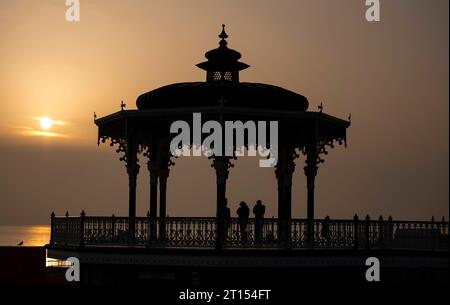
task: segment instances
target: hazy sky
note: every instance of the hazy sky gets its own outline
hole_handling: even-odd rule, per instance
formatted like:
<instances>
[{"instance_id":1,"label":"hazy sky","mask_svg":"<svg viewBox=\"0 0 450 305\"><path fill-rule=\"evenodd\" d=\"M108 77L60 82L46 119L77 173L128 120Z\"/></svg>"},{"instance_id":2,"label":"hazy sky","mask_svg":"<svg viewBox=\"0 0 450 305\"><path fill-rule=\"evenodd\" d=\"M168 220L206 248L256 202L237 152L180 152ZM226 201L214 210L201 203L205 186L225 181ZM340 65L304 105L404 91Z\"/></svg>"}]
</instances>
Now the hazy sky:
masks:
<instances>
[{"instance_id":1,"label":"hazy sky","mask_svg":"<svg viewBox=\"0 0 450 305\"><path fill-rule=\"evenodd\" d=\"M381 21L373 24L365 21L365 0L219 1L81 0L81 22L71 24L65 20L65 0L0 0L0 223L48 223L50 212L78 214L83 209L90 215L127 215L127 173L112 148L96 146L97 129L93 122L93 111L102 116L118 110L121 100L134 109L137 96L160 86L176 82L205 80L204 72L193 65L204 60L204 52L217 46L221 23L227 24L229 46L241 52L243 61L252 66L239 75L242 81L276 84L304 95L310 100L310 111L323 101L325 112L344 118L352 113L352 125L348 131L348 147L335 147L320 167L316 185L316 217L349 218L354 215L391 216L397 219L428 219L433 215L440 218L449 214L449 141L449 59L448 0L381 0ZM181 158L171 172L168 188L168 214L172 216L211 216L215 214L215 173L205 158ZM245 200L252 205L256 199L262 199L267 205L267 216L276 216L276 181L272 169L258 169L258 158L238 159L231 171L228 186L228 198L234 214L239 200ZM297 161L293 192L293 217L306 217L306 185L302 160ZM142 165L138 185L138 213L143 216L149 207L148 173ZM60 121L44 134L36 118L45 116Z\"/></svg>"}]
</instances>

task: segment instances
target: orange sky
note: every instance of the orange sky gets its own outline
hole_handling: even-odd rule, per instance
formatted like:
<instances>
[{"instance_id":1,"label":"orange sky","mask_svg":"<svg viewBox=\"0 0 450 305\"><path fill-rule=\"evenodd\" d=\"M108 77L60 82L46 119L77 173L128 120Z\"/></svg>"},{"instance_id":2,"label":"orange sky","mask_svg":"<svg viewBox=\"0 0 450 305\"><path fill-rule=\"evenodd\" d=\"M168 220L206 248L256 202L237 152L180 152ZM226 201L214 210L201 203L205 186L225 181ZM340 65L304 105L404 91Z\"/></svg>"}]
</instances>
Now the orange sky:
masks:
<instances>
[{"instance_id":1,"label":"orange sky","mask_svg":"<svg viewBox=\"0 0 450 305\"><path fill-rule=\"evenodd\" d=\"M317 180L316 215L350 219L354 213L420 219L448 215L448 133L449 81L448 0L381 0L381 23L367 23L364 17L366 7L363 0L334 1L314 0L270 1L207 1L81 0L81 22L71 23L65 21L65 0L5 0L0 3L0 223L46 223L52 209L61 214L68 210L78 213L84 208L91 215L127 214L127 180L124 168L111 148L96 148L97 131L93 122L93 111L102 116L118 110L122 99L132 109L139 94L173 82L204 80L204 72L193 65L204 60L203 52L216 47L221 23L227 24L229 46L241 52L243 61L252 66L240 75L241 81L260 82L278 85L305 95L314 111L322 101L326 112L345 119L351 112L353 121L348 133L349 148L338 147L327 156L325 164L321 166ZM205 159L186 158L177 161L169 179L168 212L172 216L214 215L215 186L214 173ZM258 157L251 160L239 160L230 174L227 194L233 211L241 199L251 203L260 198L268 204L268 216L276 215L276 187L273 170L257 168ZM293 192L293 217L304 217L306 212L303 161L298 159ZM142 166L138 194L138 213L144 215L148 207L148 175ZM29 130L41 131L37 117L47 116L64 123L51 127L57 137L31 136Z\"/></svg>"}]
</instances>

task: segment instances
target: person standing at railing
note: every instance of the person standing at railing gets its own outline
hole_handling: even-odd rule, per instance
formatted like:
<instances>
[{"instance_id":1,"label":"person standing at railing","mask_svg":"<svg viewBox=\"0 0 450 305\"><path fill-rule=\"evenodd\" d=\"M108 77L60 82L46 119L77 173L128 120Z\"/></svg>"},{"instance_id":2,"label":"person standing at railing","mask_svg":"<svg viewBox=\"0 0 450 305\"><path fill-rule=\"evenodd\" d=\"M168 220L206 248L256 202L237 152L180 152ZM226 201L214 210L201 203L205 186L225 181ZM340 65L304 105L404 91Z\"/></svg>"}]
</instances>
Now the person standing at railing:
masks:
<instances>
[{"instance_id":1,"label":"person standing at railing","mask_svg":"<svg viewBox=\"0 0 450 305\"><path fill-rule=\"evenodd\" d=\"M261 200L257 200L256 204L253 209L253 212L255 216L255 241L257 242L261 242L262 238L262 230L264 219L265 210L265 206L263 205Z\"/></svg>"},{"instance_id":2,"label":"person standing at railing","mask_svg":"<svg viewBox=\"0 0 450 305\"><path fill-rule=\"evenodd\" d=\"M240 205L241 206L237 209L237 213L239 220L239 227L241 242L245 243L247 240L247 234L246 229L248 222L250 212L249 208L245 202L241 200Z\"/></svg>"},{"instance_id":3,"label":"person standing at railing","mask_svg":"<svg viewBox=\"0 0 450 305\"><path fill-rule=\"evenodd\" d=\"M225 241L226 240L228 236L228 232L231 224L231 212L229 207L227 206L228 202L227 198L225 198L222 217L223 217L222 221L224 222L224 229L225 229L223 233L223 241Z\"/></svg>"},{"instance_id":4,"label":"person standing at railing","mask_svg":"<svg viewBox=\"0 0 450 305\"><path fill-rule=\"evenodd\" d=\"M326 216L322 224L321 234L323 239L327 246L329 245L330 239L330 222L331 220L329 216Z\"/></svg>"}]
</instances>

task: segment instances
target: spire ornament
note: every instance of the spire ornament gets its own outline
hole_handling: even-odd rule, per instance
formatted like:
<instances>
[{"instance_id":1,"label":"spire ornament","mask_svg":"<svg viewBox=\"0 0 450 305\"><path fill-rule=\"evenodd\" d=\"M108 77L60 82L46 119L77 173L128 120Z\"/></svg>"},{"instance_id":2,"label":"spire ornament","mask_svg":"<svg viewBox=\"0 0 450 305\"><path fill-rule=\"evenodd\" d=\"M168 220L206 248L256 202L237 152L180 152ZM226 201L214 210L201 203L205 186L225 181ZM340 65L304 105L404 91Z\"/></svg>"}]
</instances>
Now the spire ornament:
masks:
<instances>
[{"instance_id":1,"label":"spire ornament","mask_svg":"<svg viewBox=\"0 0 450 305\"><path fill-rule=\"evenodd\" d=\"M219 35L218 37L221 38L221 41L219 42L220 48L227 48L227 44L228 44L226 40L228 37L228 36L225 31L225 24L222 24L222 31Z\"/></svg>"}]
</instances>

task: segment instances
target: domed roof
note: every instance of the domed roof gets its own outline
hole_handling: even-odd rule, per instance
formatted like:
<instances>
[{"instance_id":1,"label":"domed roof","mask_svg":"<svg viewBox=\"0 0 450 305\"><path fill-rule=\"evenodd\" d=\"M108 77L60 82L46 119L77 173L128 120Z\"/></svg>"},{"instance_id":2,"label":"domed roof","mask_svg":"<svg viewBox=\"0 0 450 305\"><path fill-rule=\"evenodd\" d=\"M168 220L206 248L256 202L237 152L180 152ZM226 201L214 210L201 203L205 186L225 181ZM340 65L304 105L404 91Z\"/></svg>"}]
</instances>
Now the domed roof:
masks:
<instances>
[{"instance_id":1,"label":"domed roof","mask_svg":"<svg viewBox=\"0 0 450 305\"><path fill-rule=\"evenodd\" d=\"M189 82L167 85L143 94L138 97L136 104L139 110L147 109L203 107L208 106L217 106L220 100L225 99L225 105L232 107L263 109L307 111L308 105L308 100L303 96L283 88L271 85L257 83L239 82L239 71L246 69L250 66L240 61L241 55L238 51L228 48L226 39L228 36L225 31L225 25L222 25L222 31L219 36L220 40L218 48L206 52L205 57L209 60L196 65L207 72L206 82Z\"/></svg>"},{"instance_id":2,"label":"domed roof","mask_svg":"<svg viewBox=\"0 0 450 305\"><path fill-rule=\"evenodd\" d=\"M219 82L190 82L167 85L143 94L138 97L136 104L139 110L149 109L201 107L210 106L218 106L220 99L225 99L225 106L236 107L262 109L291 110L306 111L309 104L307 99L301 95L277 86L257 83L249 83L245 82L237 83L223 81Z\"/></svg>"}]
</instances>

